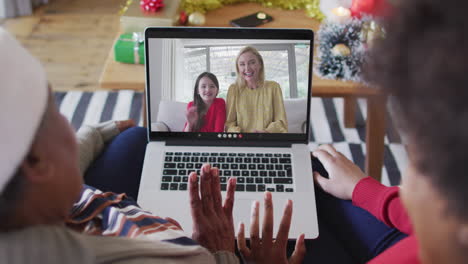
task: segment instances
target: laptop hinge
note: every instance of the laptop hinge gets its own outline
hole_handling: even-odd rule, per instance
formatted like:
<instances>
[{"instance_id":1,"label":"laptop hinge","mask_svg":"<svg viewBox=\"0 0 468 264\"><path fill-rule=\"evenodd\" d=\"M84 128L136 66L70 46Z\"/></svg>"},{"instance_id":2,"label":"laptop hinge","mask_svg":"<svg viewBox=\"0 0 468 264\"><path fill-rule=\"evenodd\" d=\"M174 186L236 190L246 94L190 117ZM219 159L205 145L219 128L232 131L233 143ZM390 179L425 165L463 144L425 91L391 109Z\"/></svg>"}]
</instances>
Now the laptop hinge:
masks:
<instances>
[{"instance_id":1,"label":"laptop hinge","mask_svg":"<svg viewBox=\"0 0 468 264\"><path fill-rule=\"evenodd\" d=\"M266 141L257 142L237 141L215 141L211 140L207 141L203 140L188 140L179 139L175 140L166 140L166 145L169 146L213 146L220 147L224 146L245 147L290 147L294 144L296 144L300 142L297 142L292 143L290 142Z\"/></svg>"}]
</instances>

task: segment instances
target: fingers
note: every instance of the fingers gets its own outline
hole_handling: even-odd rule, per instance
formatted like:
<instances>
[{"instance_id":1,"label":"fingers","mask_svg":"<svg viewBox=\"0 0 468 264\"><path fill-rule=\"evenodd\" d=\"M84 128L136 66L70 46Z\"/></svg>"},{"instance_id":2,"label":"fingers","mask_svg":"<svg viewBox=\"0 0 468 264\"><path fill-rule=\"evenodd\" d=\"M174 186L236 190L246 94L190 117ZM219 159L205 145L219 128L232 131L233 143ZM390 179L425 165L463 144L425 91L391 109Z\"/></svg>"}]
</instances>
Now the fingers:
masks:
<instances>
[{"instance_id":1,"label":"fingers","mask_svg":"<svg viewBox=\"0 0 468 264\"><path fill-rule=\"evenodd\" d=\"M218 168L212 168L211 171L212 178L211 183L211 192L213 196L213 203L216 214L220 215L222 212L222 201L220 185L219 171Z\"/></svg>"},{"instance_id":2,"label":"fingers","mask_svg":"<svg viewBox=\"0 0 468 264\"><path fill-rule=\"evenodd\" d=\"M233 210L233 208L235 198L236 182L236 178L231 177L228 181L227 191L226 198L224 202L223 209L225 214L228 218L231 222L233 218L232 212Z\"/></svg>"},{"instance_id":3,"label":"fingers","mask_svg":"<svg viewBox=\"0 0 468 264\"><path fill-rule=\"evenodd\" d=\"M325 145L321 145L317 148L320 150L323 150L327 152L333 156L338 156L339 154L339 153L332 145L328 144L323 144Z\"/></svg>"},{"instance_id":4,"label":"fingers","mask_svg":"<svg viewBox=\"0 0 468 264\"><path fill-rule=\"evenodd\" d=\"M288 238L289 231L291 223L292 213L292 201L288 200L286 204L279 228L278 233L276 238L276 242L279 246L281 251L282 250L286 250L286 249Z\"/></svg>"},{"instance_id":5,"label":"fingers","mask_svg":"<svg viewBox=\"0 0 468 264\"><path fill-rule=\"evenodd\" d=\"M251 220L250 233L250 237L251 247L252 251L257 251L260 245L259 232L259 203L258 201L254 201L252 205Z\"/></svg>"},{"instance_id":6,"label":"fingers","mask_svg":"<svg viewBox=\"0 0 468 264\"><path fill-rule=\"evenodd\" d=\"M306 250L304 238L304 234L301 234L296 241L295 249L294 250L290 258L289 263L292 264L301 264L305 256Z\"/></svg>"},{"instance_id":7,"label":"fingers","mask_svg":"<svg viewBox=\"0 0 468 264\"><path fill-rule=\"evenodd\" d=\"M197 178L197 174L193 171L189 176L189 192L191 209L192 217L195 223L200 218L198 217L203 217L203 213L201 201L199 194L199 190Z\"/></svg>"},{"instance_id":8,"label":"fingers","mask_svg":"<svg viewBox=\"0 0 468 264\"><path fill-rule=\"evenodd\" d=\"M262 227L262 242L266 249L267 248L271 248L273 236L273 227L274 223L273 208L272 196L270 192L265 192L265 197L264 204L265 202L264 215Z\"/></svg>"},{"instance_id":9,"label":"fingers","mask_svg":"<svg viewBox=\"0 0 468 264\"><path fill-rule=\"evenodd\" d=\"M246 245L245 235L245 231L244 224L241 222L239 225L237 237L237 245L240 252L244 257L245 258L249 258L250 256L250 250Z\"/></svg>"},{"instance_id":10,"label":"fingers","mask_svg":"<svg viewBox=\"0 0 468 264\"><path fill-rule=\"evenodd\" d=\"M313 172L313 176L315 181L323 190L327 191L328 189L329 179L326 178L322 176L317 172L315 172L317 171Z\"/></svg>"},{"instance_id":11,"label":"fingers","mask_svg":"<svg viewBox=\"0 0 468 264\"><path fill-rule=\"evenodd\" d=\"M321 162L326 170L328 170L331 168L333 160L336 158L333 156L327 151L319 149L316 150L312 152L313 156L317 157Z\"/></svg>"},{"instance_id":12,"label":"fingers","mask_svg":"<svg viewBox=\"0 0 468 264\"><path fill-rule=\"evenodd\" d=\"M204 164L201 169L200 184L201 203L202 203L204 213L210 215L214 215L215 213L213 208L214 208L213 196L212 191L212 181L211 168L209 164Z\"/></svg>"},{"instance_id":13,"label":"fingers","mask_svg":"<svg viewBox=\"0 0 468 264\"><path fill-rule=\"evenodd\" d=\"M135 121L131 119L127 120L116 121L115 123L119 131L122 132L131 127L132 127L136 126Z\"/></svg>"}]
</instances>

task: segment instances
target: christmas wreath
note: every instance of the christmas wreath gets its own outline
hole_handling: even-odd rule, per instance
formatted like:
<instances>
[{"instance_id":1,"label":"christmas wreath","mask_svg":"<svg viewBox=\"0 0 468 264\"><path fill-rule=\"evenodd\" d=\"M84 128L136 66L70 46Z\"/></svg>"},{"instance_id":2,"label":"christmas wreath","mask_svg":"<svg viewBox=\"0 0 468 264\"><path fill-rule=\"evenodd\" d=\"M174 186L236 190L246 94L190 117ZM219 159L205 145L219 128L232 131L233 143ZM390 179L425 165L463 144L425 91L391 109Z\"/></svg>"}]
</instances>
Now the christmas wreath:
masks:
<instances>
[{"instance_id":1,"label":"christmas wreath","mask_svg":"<svg viewBox=\"0 0 468 264\"><path fill-rule=\"evenodd\" d=\"M326 22L322 24L318 32L318 40L319 44L316 64L315 65L315 72L321 77L329 79L338 79L356 81L361 81L361 69L365 59L365 53L366 49L365 44L362 39L362 32L364 20L352 19L347 24Z\"/></svg>"}]
</instances>

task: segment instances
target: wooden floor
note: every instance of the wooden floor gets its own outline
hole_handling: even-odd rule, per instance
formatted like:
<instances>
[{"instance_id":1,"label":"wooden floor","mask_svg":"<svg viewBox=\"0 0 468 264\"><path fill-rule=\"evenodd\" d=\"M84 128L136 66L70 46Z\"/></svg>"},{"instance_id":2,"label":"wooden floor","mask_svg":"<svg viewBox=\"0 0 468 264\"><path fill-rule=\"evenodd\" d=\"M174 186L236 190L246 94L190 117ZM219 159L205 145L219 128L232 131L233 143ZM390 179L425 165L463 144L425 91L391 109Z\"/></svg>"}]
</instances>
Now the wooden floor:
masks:
<instances>
[{"instance_id":1,"label":"wooden floor","mask_svg":"<svg viewBox=\"0 0 468 264\"><path fill-rule=\"evenodd\" d=\"M105 60L113 43L117 31L119 27L119 18L118 13L124 1L120 0L50 0L48 4L37 9L33 16L0 20L0 25L15 35L32 54L39 58L45 67L51 84L56 91L77 90L91 91L99 89L98 80Z\"/></svg>"}]
</instances>

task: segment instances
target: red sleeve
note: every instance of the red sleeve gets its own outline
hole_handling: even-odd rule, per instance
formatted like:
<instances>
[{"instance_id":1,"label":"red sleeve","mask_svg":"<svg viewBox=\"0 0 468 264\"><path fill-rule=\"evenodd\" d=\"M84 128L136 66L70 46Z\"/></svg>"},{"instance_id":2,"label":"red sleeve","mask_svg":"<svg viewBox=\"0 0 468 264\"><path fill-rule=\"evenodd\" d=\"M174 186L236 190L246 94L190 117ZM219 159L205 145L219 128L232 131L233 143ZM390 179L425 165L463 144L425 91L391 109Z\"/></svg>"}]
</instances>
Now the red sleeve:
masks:
<instances>
[{"instance_id":1,"label":"red sleeve","mask_svg":"<svg viewBox=\"0 0 468 264\"><path fill-rule=\"evenodd\" d=\"M188 109L192 107L193 103L193 101L192 101L187 104L187 108L186 108L188 112ZM187 122L185 122L184 127L182 131L184 131L187 126Z\"/></svg>"},{"instance_id":2,"label":"red sleeve","mask_svg":"<svg viewBox=\"0 0 468 264\"><path fill-rule=\"evenodd\" d=\"M193 106L193 101L192 101L188 103L187 106L187 110Z\"/></svg>"},{"instance_id":3,"label":"red sleeve","mask_svg":"<svg viewBox=\"0 0 468 264\"><path fill-rule=\"evenodd\" d=\"M399 187L387 187L370 177L367 177L358 182L353 192L352 198L353 204L366 210L383 222L389 226L397 229L404 233L409 234L413 232L410 220L399 196Z\"/></svg>"},{"instance_id":4,"label":"red sleeve","mask_svg":"<svg viewBox=\"0 0 468 264\"><path fill-rule=\"evenodd\" d=\"M220 98L216 98L214 103L216 104L215 121L214 132L224 132L226 117L226 105L224 99Z\"/></svg>"}]
</instances>

